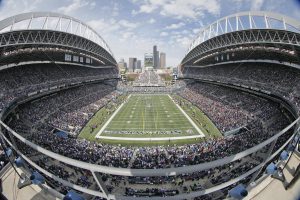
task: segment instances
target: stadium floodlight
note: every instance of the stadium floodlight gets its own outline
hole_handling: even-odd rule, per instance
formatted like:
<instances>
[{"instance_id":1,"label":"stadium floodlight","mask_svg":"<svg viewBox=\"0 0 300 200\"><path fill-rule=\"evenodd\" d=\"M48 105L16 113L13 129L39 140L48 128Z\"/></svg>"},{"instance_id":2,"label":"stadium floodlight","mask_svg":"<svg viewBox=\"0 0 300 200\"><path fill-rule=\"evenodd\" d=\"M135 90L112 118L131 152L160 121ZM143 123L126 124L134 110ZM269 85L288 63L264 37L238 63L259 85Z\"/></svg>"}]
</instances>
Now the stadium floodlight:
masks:
<instances>
[{"instance_id":1,"label":"stadium floodlight","mask_svg":"<svg viewBox=\"0 0 300 200\"><path fill-rule=\"evenodd\" d=\"M283 160L287 160L289 156L289 153L285 150L281 152L283 153L280 154L280 159Z\"/></svg>"},{"instance_id":2,"label":"stadium floodlight","mask_svg":"<svg viewBox=\"0 0 300 200\"><path fill-rule=\"evenodd\" d=\"M39 185L45 183L45 179L44 178L39 172L35 171L34 171L30 177L30 179L32 183L32 184L37 185Z\"/></svg>"},{"instance_id":3,"label":"stadium floodlight","mask_svg":"<svg viewBox=\"0 0 300 200\"><path fill-rule=\"evenodd\" d=\"M15 159L15 163L18 168L23 167L24 166L24 162L22 158L19 156Z\"/></svg>"},{"instance_id":4,"label":"stadium floodlight","mask_svg":"<svg viewBox=\"0 0 300 200\"><path fill-rule=\"evenodd\" d=\"M45 179L44 178L39 172L35 171L30 175L29 179L25 174L22 174L18 183L18 188L21 189L24 187L28 186L32 184L37 185L43 184L45 183Z\"/></svg>"},{"instance_id":5,"label":"stadium floodlight","mask_svg":"<svg viewBox=\"0 0 300 200\"><path fill-rule=\"evenodd\" d=\"M269 164L266 169L267 174L272 175L276 173L277 171L278 170L276 165L272 162L272 163Z\"/></svg>"},{"instance_id":6,"label":"stadium floodlight","mask_svg":"<svg viewBox=\"0 0 300 200\"><path fill-rule=\"evenodd\" d=\"M293 151L294 149L294 145L291 143L290 143L287 148L286 150L289 152Z\"/></svg>"},{"instance_id":7,"label":"stadium floodlight","mask_svg":"<svg viewBox=\"0 0 300 200\"><path fill-rule=\"evenodd\" d=\"M73 190L70 190L65 196L63 199L64 200L84 200L84 198Z\"/></svg>"},{"instance_id":8,"label":"stadium floodlight","mask_svg":"<svg viewBox=\"0 0 300 200\"><path fill-rule=\"evenodd\" d=\"M9 158L12 154L13 153L11 148L6 148L5 151L6 154Z\"/></svg>"},{"instance_id":9,"label":"stadium floodlight","mask_svg":"<svg viewBox=\"0 0 300 200\"><path fill-rule=\"evenodd\" d=\"M248 194L248 192L244 186L245 185L240 184L238 185L229 191L229 195L235 199L239 199L238 200L245 198Z\"/></svg>"},{"instance_id":10,"label":"stadium floodlight","mask_svg":"<svg viewBox=\"0 0 300 200\"><path fill-rule=\"evenodd\" d=\"M269 164L266 169L267 173L267 174L271 175L271 177L280 181L283 182L286 180L285 176L282 169L280 168L282 167L277 168L277 167L273 162Z\"/></svg>"}]
</instances>

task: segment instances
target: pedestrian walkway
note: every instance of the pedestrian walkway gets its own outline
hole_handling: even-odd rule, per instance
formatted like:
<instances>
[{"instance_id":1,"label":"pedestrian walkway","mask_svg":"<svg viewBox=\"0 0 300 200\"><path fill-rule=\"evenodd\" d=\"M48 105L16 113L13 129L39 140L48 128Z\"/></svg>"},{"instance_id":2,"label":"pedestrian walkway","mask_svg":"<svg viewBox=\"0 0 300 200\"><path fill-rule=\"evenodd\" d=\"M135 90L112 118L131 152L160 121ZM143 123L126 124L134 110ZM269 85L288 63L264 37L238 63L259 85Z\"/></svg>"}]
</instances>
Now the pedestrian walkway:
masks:
<instances>
[{"instance_id":1,"label":"pedestrian walkway","mask_svg":"<svg viewBox=\"0 0 300 200\"><path fill-rule=\"evenodd\" d=\"M264 180L264 181L257 185L254 189L250 191L248 197L244 199L247 200L299 200L300 198L300 179L299 179L294 183L292 187L287 190L285 190L284 185L281 181L269 177ZM289 162L286 167L283 171L287 182L290 182L292 178L292 175L299 164L300 162L300 157L294 153L293 154Z\"/></svg>"}]
</instances>

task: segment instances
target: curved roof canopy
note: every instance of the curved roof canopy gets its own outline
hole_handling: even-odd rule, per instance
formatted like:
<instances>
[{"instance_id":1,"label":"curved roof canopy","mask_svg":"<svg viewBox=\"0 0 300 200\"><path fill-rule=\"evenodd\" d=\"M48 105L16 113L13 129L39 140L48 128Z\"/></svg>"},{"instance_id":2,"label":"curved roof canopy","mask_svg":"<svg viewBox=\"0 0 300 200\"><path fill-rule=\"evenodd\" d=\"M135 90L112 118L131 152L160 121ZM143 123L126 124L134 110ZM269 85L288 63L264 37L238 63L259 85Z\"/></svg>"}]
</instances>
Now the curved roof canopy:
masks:
<instances>
[{"instance_id":1,"label":"curved roof canopy","mask_svg":"<svg viewBox=\"0 0 300 200\"><path fill-rule=\"evenodd\" d=\"M81 21L72 17L65 15L56 13L48 12L30 12L16 15L5 19L0 22L0 33L18 30L51 30L63 32L73 34L87 39L99 45L107 51L112 57L113 54L107 43L103 39L97 32L88 25Z\"/></svg>"},{"instance_id":2,"label":"curved roof canopy","mask_svg":"<svg viewBox=\"0 0 300 200\"><path fill-rule=\"evenodd\" d=\"M196 47L200 44L214 37L224 34L237 31L253 29L273 29L286 30L300 33L300 22L290 17L277 13L270 12L266 11L250 11L246 12L241 12L224 17L203 28L198 35L193 41L189 47L187 54Z\"/></svg>"}]
</instances>

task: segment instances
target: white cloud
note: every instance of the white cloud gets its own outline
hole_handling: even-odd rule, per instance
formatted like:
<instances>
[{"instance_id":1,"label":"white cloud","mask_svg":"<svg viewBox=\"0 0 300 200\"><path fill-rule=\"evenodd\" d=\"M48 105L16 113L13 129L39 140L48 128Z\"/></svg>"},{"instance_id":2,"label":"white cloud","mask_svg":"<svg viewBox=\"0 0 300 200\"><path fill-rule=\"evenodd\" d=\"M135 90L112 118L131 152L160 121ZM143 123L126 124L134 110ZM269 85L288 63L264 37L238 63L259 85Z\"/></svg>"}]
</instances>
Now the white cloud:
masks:
<instances>
[{"instance_id":1,"label":"white cloud","mask_svg":"<svg viewBox=\"0 0 300 200\"><path fill-rule=\"evenodd\" d=\"M192 38L185 36L183 36L181 37L176 38L176 42L178 42L182 47L187 48L189 44L190 45L192 41Z\"/></svg>"},{"instance_id":2,"label":"white cloud","mask_svg":"<svg viewBox=\"0 0 300 200\"><path fill-rule=\"evenodd\" d=\"M124 40L129 38L134 39L132 38L136 38L136 35L132 32L122 32L122 39Z\"/></svg>"},{"instance_id":3,"label":"white cloud","mask_svg":"<svg viewBox=\"0 0 300 200\"><path fill-rule=\"evenodd\" d=\"M113 19L112 19L108 21L103 19L98 19L100 20L92 20L87 22L88 26L89 25L99 33L102 35L109 34L120 29L121 26Z\"/></svg>"},{"instance_id":4,"label":"white cloud","mask_svg":"<svg viewBox=\"0 0 300 200\"><path fill-rule=\"evenodd\" d=\"M167 36L170 35L166 32L162 32L161 31L160 36Z\"/></svg>"},{"instance_id":5,"label":"white cloud","mask_svg":"<svg viewBox=\"0 0 300 200\"><path fill-rule=\"evenodd\" d=\"M153 24L157 21L153 18L150 18L148 21L149 24Z\"/></svg>"},{"instance_id":6,"label":"white cloud","mask_svg":"<svg viewBox=\"0 0 300 200\"><path fill-rule=\"evenodd\" d=\"M124 20L120 20L118 23L125 28L132 29L136 28L140 25L138 23L128 22L130 21Z\"/></svg>"},{"instance_id":7,"label":"white cloud","mask_svg":"<svg viewBox=\"0 0 300 200\"><path fill-rule=\"evenodd\" d=\"M177 18L190 18L195 19L200 16L204 16L205 12L216 15L220 13L220 5L218 0L171 0L173 1L167 0L147 0L142 3L136 2L134 2L140 4L139 10L138 11L134 11L133 14L144 13L151 13L157 10L160 10L160 14L165 16Z\"/></svg>"},{"instance_id":8,"label":"white cloud","mask_svg":"<svg viewBox=\"0 0 300 200\"><path fill-rule=\"evenodd\" d=\"M196 28L191 31L195 34L196 34L200 32L201 28Z\"/></svg>"},{"instance_id":9,"label":"white cloud","mask_svg":"<svg viewBox=\"0 0 300 200\"><path fill-rule=\"evenodd\" d=\"M262 6L264 2L264 0L252 0L251 3L251 10L257 10L255 11L260 10L261 10Z\"/></svg>"},{"instance_id":10,"label":"white cloud","mask_svg":"<svg viewBox=\"0 0 300 200\"><path fill-rule=\"evenodd\" d=\"M166 29L177 29L185 25L183 22L180 22L176 24L172 24L166 27Z\"/></svg>"},{"instance_id":11,"label":"white cloud","mask_svg":"<svg viewBox=\"0 0 300 200\"><path fill-rule=\"evenodd\" d=\"M91 7L89 8L94 8L96 4L94 1L80 0L72 0L72 2L65 6L63 6L57 9L58 12L66 14L74 13L76 11L84 7L89 6Z\"/></svg>"},{"instance_id":12,"label":"white cloud","mask_svg":"<svg viewBox=\"0 0 300 200\"><path fill-rule=\"evenodd\" d=\"M141 6L138 12L139 13L151 13L158 8L158 6L154 4L145 4Z\"/></svg>"},{"instance_id":13,"label":"white cloud","mask_svg":"<svg viewBox=\"0 0 300 200\"><path fill-rule=\"evenodd\" d=\"M132 10L131 13L132 16L134 16L138 14L139 12L135 10Z\"/></svg>"},{"instance_id":14,"label":"white cloud","mask_svg":"<svg viewBox=\"0 0 300 200\"><path fill-rule=\"evenodd\" d=\"M92 20L86 23L88 24L96 30L103 38L108 44L110 47L114 47L112 49L115 54L116 55L120 55L124 57L124 53L126 52L121 53L115 50L119 50L120 46L128 46L130 40L139 40L141 39L137 39L137 35L135 34L134 29L139 26L139 24L130 22L126 20L122 20L118 21L114 19L107 20L102 19L98 20Z\"/></svg>"},{"instance_id":15,"label":"white cloud","mask_svg":"<svg viewBox=\"0 0 300 200\"><path fill-rule=\"evenodd\" d=\"M112 12L112 16L115 17L119 15L119 6L116 2L115 4L114 2Z\"/></svg>"},{"instance_id":16,"label":"white cloud","mask_svg":"<svg viewBox=\"0 0 300 200\"><path fill-rule=\"evenodd\" d=\"M18 3L17 4L15 0L8 0L4 1L0 1L1 2L0 11L0 20L2 20L13 15L22 13L29 12L36 10L40 6L42 2L39 0L26 0L18 1Z\"/></svg>"}]
</instances>

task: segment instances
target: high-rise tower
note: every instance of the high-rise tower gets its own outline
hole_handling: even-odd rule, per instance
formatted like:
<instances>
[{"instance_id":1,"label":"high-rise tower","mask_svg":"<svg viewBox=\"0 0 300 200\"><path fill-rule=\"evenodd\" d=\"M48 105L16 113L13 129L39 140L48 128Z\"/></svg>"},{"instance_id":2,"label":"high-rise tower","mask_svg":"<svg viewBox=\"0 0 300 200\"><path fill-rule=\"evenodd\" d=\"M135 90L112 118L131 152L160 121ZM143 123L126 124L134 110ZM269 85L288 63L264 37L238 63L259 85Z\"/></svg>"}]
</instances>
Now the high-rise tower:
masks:
<instances>
[{"instance_id":1,"label":"high-rise tower","mask_svg":"<svg viewBox=\"0 0 300 200\"><path fill-rule=\"evenodd\" d=\"M159 51L157 51L157 47L155 44L153 47L153 67L154 69L158 69L159 67Z\"/></svg>"},{"instance_id":2,"label":"high-rise tower","mask_svg":"<svg viewBox=\"0 0 300 200\"><path fill-rule=\"evenodd\" d=\"M166 66L166 54L162 52L161 51L160 56L159 62L160 60L159 64L159 68L161 69L164 69Z\"/></svg>"}]
</instances>

